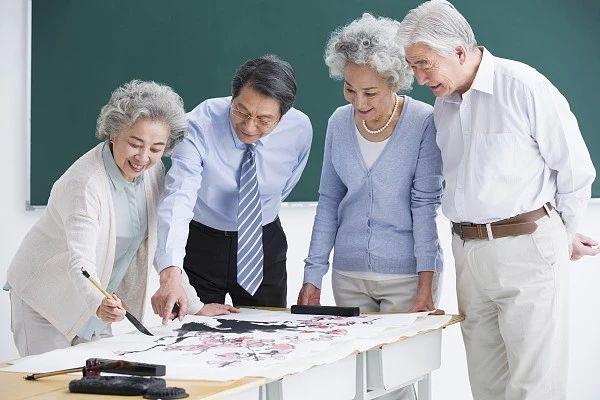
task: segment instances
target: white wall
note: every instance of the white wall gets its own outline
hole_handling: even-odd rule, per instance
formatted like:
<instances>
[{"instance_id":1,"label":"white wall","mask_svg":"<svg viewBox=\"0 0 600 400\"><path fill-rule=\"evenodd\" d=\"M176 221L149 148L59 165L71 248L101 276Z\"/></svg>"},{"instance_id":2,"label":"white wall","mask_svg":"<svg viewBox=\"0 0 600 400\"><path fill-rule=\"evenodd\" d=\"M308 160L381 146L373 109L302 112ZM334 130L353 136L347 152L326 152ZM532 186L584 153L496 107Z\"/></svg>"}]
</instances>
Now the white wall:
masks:
<instances>
[{"instance_id":1,"label":"white wall","mask_svg":"<svg viewBox=\"0 0 600 400\"><path fill-rule=\"evenodd\" d=\"M24 211L27 198L26 87L26 0L0 0L0 136L3 149L3 192L0 196L0 284L4 283L8 265L22 238L39 216L41 211ZM600 278L600 257L573 263L570 267L571 283L570 312L571 341L569 398L581 400L600 398L600 384L596 374L600 369L600 322L595 313L600 307L600 297L596 292ZM464 352L458 325L445 330L443 337L442 368L434 374L433 390L435 399L470 399ZM290 245L288 256L288 279L289 283L288 304L294 304L302 278L302 261L307 252L313 216L315 211L314 206L299 207L291 205L282 208L281 217ZM446 265L440 307L451 313L457 313L454 284L454 274L450 248L450 238L447 221L440 216L440 235L445 254ZM0 291L0 361L17 357L10 330L10 309L8 295ZM594 201L590 206L580 231L600 239L600 202ZM329 275L324 280L323 304L333 304Z\"/></svg>"},{"instance_id":2,"label":"white wall","mask_svg":"<svg viewBox=\"0 0 600 400\"><path fill-rule=\"evenodd\" d=\"M4 285L6 273L9 263L24 235L40 215L40 211L30 212L24 211L27 193L26 159L27 155L26 130L27 113L26 108L26 13L27 5L26 1L0 0L0 140L3 150L4 189L0 199L0 282L0 286ZM0 360L14 358L17 354L13 344L10 329L10 309L8 293L1 291L0 297Z\"/></svg>"}]
</instances>

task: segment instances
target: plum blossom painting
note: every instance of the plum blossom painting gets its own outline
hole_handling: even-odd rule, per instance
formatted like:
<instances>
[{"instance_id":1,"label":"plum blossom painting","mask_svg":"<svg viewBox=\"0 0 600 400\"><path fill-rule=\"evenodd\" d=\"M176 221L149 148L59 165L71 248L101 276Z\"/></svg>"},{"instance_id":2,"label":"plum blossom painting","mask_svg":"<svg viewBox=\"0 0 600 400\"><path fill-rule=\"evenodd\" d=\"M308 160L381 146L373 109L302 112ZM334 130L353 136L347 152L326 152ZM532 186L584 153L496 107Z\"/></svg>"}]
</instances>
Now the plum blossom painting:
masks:
<instances>
[{"instance_id":1,"label":"plum blossom painting","mask_svg":"<svg viewBox=\"0 0 600 400\"><path fill-rule=\"evenodd\" d=\"M362 351L377 345L395 340L410 328L421 315L417 314L379 314L344 317L289 314L289 312L242 309L242 313L216 317L186 316L184 321L150 329L155 336L150 337L134 332L22 359L5 370L29 372L40 372L83 365L86 359L94 357L165 364L168 378L181 379L229 380L250 376L260 376L275 378L341 359L357 351Z\"/></svg>"}]
</instances>

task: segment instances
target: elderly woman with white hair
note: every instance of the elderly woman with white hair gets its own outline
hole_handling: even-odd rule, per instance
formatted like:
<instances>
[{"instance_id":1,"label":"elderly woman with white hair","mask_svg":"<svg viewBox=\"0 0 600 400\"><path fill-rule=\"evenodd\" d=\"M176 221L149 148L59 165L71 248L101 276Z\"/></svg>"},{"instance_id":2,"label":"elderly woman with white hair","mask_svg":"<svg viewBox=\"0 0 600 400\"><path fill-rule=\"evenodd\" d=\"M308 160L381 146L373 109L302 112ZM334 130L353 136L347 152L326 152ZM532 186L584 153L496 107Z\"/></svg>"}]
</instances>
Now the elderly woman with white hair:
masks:
<instances>
[{"instance_id":1,"label":"elderly woman with white hair","mask_svg":"<svg viewBox=\"0 0 600 400\"><path fill-rule=\"evenodd\" d=\"M329 119L326 137L319 198L308 257L305 261L304 283L298 297L298 304L319 305L322 278L328 272L330 251L334 248L332 284L336 304L340 306L359 306L362 312L410 312L434 310L438 299L438 283L442 270L442 256L435 223L442 187L440 153L435 141L436 132L432 115L432 107L398 92L410 89L413 77L404 59L402 48L396 41L398 23L388 18L365 15L333 33L326 47L325 60L332 77L344 81L344 97L350 104L338 108Z\"/></svg>"},{"instance_id":2,"label":"elderly woman with white hair","mask_svg":"<svg viewBox=\"0 0 600 400\"><path fill-rule=\"evenodd\" d=\"M148 303L146 292L151 275L156 244L156 204L163 186L164 168L160 160L186 133L187 123L182 100L169 86L134 80L115 90L109 101L101 110L97 123L97 137L101 142L77 160L53 185L46 209L24 239L9 268L6 288L10 290L13 339L21 356L37 354L106 336L111 334L110 324L123 319L125 308L140 320ZM188 282L186 286L188 297L188 313L215 315L237 311L230 306L219 304L203 305ZM82 268L99 281L114 297L109 300L82 275Z\"/></svg>"}]
</instances>

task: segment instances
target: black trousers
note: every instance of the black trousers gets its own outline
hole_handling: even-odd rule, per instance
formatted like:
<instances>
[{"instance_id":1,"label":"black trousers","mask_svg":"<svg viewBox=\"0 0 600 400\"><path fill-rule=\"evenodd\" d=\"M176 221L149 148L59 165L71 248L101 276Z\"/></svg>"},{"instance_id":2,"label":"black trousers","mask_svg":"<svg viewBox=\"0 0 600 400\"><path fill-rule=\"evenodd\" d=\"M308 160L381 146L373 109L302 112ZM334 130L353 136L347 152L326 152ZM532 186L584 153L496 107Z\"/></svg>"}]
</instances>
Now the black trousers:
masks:
<instances>
[{"instance_id":1,"label":"black trousers","mask_svg":"<svg viewBox=\"0 0 600 400\"><path fill-rule=\"evenodd\" d=\"M263 226L263 281L253 297L237 283L237 232L221 231L207 226L192 220L189 227L189 233L184 261L184 268L192 285L203 303L223 303L228 292L235 306L253 306L286 307L287 287L286 255L287 251L287 240L278 217L273 222Z\"/></svg>"}]
</instances>

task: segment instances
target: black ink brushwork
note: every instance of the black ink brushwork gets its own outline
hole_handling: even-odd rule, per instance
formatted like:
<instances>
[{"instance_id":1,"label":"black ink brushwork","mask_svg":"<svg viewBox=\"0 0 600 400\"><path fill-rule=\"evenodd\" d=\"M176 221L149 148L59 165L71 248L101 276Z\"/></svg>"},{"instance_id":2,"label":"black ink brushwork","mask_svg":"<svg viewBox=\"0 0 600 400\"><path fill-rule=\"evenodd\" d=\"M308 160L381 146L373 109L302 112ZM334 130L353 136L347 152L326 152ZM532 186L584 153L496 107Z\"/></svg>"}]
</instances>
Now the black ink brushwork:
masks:
<instances>
[{"instance_id":1,"label":"black ink brushwork","mask_svg":"<svg viewBox=\"0 0 600 400\"><path fill-rule=\"evenodd\" d=\"M298 329L298 327L285 324L251 321L244 321L224 319L216 319L220 323L217 327L213 327L197 322L191 322L183 324L182 327L177 330L181 336L188 332L221 332L241 334L255 332L274 332L284 330L294 331Z\"/></svg>"}]
</instances>

